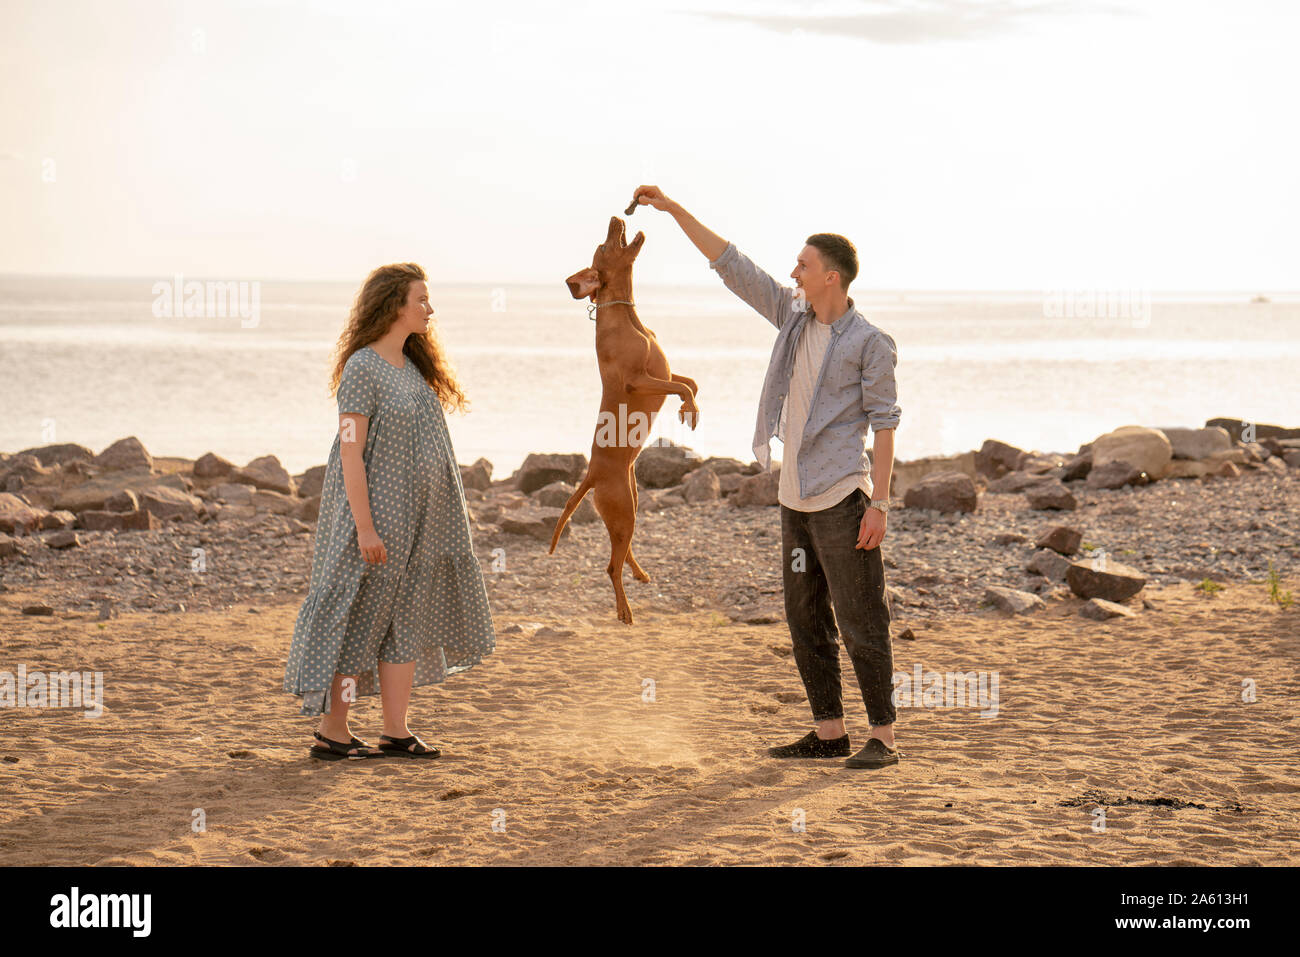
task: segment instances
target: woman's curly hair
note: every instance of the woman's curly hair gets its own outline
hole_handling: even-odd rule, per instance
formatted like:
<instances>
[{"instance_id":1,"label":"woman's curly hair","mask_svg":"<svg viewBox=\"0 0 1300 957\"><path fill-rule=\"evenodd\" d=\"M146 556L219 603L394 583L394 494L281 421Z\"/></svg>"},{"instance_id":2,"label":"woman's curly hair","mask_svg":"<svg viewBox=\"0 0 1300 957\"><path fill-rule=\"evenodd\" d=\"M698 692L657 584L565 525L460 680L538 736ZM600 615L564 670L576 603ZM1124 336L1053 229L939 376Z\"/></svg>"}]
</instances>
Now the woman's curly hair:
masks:
<instances>
[{"instance_id":1,"label":"woman's curly hair","mask_svg":"<svg viewBox=\"0 0 1300 957\"><path fill-rule=\"evenodd\" d=\"M379 267L371 272L358 293L350 312L347 324L338 341L330 384L330 395L336 394L346 361L354 353L385 335L396 320L398 310L406 301L409 286L413 281L428 280L425 271L416 263L399 263ZM427 329L424 333L408 335L402 350L437 395L445 410L467 412L469 404L437 337Z\"/></svg>"}]
</instances>

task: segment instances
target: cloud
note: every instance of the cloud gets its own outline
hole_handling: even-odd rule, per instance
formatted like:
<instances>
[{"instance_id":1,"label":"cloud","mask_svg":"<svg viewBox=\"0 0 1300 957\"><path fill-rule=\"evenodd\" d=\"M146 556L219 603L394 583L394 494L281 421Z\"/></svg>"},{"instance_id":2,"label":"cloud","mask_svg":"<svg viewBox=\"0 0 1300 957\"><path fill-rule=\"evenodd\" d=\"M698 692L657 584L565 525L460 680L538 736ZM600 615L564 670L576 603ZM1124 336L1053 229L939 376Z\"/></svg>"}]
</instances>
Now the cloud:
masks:
<instances>
[{"instance_id":1,"label":"cloud","mask_svg":"<svg viewBox=\"0 0 1300 957\"><path fill-rule=\"evenodd\" d=\"M747 23L785 33L797 29L884 44L919 44L932 42L969 40L1013 32L1025 23L1082 12L1079 4L1070 0L1050 0L1046 2L1020 2L1005 0L975 3L968 0L868 0L862 12L818 17L800 14L778 15L742 14L717 12L697 13L714 19ZM1092 6L1090 12L1120 12L1114 7Z\"/></svg>"}]
</instances>

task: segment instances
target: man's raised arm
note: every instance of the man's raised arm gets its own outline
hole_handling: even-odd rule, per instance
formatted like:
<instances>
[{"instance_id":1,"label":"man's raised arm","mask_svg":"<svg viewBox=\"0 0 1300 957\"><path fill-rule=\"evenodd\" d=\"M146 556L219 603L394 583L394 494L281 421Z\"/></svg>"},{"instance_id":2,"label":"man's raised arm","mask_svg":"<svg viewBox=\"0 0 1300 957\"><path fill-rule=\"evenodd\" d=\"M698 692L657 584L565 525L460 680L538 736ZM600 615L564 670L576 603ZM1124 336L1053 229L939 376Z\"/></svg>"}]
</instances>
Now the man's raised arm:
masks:
<instances>
[{"instance_id":1,"label":"man's raised arm","mask_svg":"<svg viewBox=\"0 0 1300 957\"><path fill-rule=\"evenodd\" d=\"M634 197L638 203L669 212L697 248L709 259L711 267L718 271L725 284L744 301L775 325L779 329L793 313L794 290L784 286L758 267L731 244L703 225L679 204L669 198L656 186L642 185L637 188Z\"/></svg>"}]
</instances>

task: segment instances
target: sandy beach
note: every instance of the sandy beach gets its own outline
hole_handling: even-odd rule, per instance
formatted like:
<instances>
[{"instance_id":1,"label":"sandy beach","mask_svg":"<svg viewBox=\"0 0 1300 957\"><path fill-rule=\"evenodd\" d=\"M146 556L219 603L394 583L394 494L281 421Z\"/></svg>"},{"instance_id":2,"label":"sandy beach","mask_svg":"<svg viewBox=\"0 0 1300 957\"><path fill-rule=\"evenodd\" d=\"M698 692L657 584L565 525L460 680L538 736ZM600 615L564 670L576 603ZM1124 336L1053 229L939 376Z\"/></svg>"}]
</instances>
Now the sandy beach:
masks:
<instances>
[{"instance_id":1,"label":"sandy beach","mask_svg":"<svg viewBox=\"0 0 1300 957\"><path fill-rule=\"evenodd\" d=\"M1000 673L998 716L967 709L902 708L899 725L901 765L883 772L851 771L837 762L773 762L763 750L807 725L807 708L783 625L735 625L713 612L644 612L640 628L612 627L607 619L534 622L507 615L497 654L482 667L413 695L415 721L446 753L436 762L383 760L320 765L305 756L312 723L294 717L279 682L296 603L171 616L135 612L104 622L77 615L43 618L17 615L18 593L1 599L7 657L52 670L71 657L106 675L105 714L92 721L73 711L18 709L6 714L0 773L0 863L7 864L951 864L1287 864L1300 840L1300 788L1295 755L1300 644L1293 616L1268 605L1263 586L1232 585L1210 597L1186 584L1152 593L1158 613L1101 624L1081 620L1067 600L1036 618L1005 618L993 610L947 618L894 645L897 671L989 669ZM367 698L354 710L354 729L365 738L378 729L378 702ZM849 695L850 735L866 734L860 701ZM565 637L533 638L536 624L574 631ZM1241 702L1242 678L1256 681L1258 701ZM1093 832L1094 808L1106 805L1105 833ZM206 833L191 832L196 807L206 814ZM646 678L654 680L654 702L642 701Z\"/></svg>"},{"instance_id":2,"label":"sandy beach","mask_svg":"<svg viewBox=\"0 0 1300 957\"><path fill-rule=\"evenodd\" d=\"M460 466L498 637L496 652L475 669L413 693L410 727L445 753L438 761L312 762L307 753L315 724L281 688L287 646L305 591L314 522L313 471L292 478L271 464L154 458L130 439L98 453L69 445L4 456L0 544L0 698L17 673L101 672L102 714L76 707L6 706L0 721L0 865L297 864L1290 864L1300 837L1300 786L1295 745L1300 727L1300 637L1296 562L1300 476L1293 437L1243 443L1218 427L1138 435L1163 453L1161 481L1105 459L1109 435L1070 455L1017 450L998 442L944 461L898 463L890 531L882 547L892 616L895 683L918 681L917 699L899 701L900 765L877 771L850 770L839 761L773 761L765 748L795 739L811 725L782 610L774 476L730 460L691 461L678 449L646 449L636 542L652 581L625 580L636 624L618 623L605 570L608 542L600 519L579 513L552 555L549 534L582 456L539 455L511 476L492 479L489 462ZM863 742L867 723L847 657L842 655L849 736ZM1083 595L1079 571L1107 566L1101 588L1139 587L1111 603ZM364 697L351 713L354 732L373 743L379 731L379 699ZM1209 441L1232 448L1172 459Z\"/></svg>"}]
</instances>

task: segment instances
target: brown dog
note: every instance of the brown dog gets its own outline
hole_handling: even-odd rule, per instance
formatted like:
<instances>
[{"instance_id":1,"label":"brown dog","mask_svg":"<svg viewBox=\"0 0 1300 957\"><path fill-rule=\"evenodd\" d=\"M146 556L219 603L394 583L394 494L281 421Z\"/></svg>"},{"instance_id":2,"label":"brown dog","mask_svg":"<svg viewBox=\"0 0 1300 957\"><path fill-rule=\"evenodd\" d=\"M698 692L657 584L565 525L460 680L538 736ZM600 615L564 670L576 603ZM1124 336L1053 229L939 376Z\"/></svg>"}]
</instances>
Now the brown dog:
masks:
<instances>
[{"instance_id":1,"label":"brown dog","mask_svg":"<svg viewBox=\"0 0 1300 957\"><path fill-rule=\"evenodd\" d=\"M633 466L667 394L681 395L680 420L694 429L699 417L694 398L698 387L692 379L671 373L666 357L653 332L640 323L632 304L632 266L645 240L642 231L628 245L624 221L612 216L606 241L595 249L592 265L565 280L575 300L590 297L596 312L595 344L602 384L601 409L586 476L566 504L554 530L549 553L553 553L566 522L589 490L594 489L595 505L607 528L612 550L607 570L615 590L618 618L629 625L633 620L621 581L625 559L637 581L650 581L630 551L638 500Z\"/></svg>"}]
</instances>

